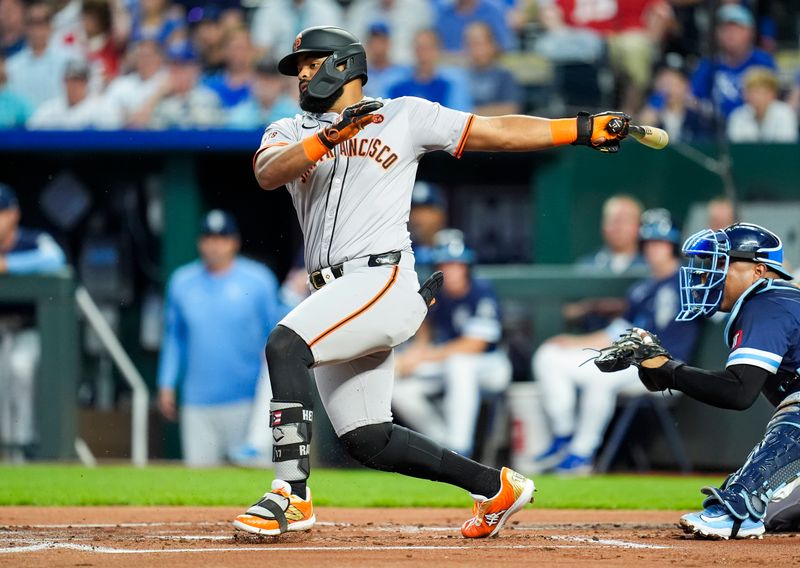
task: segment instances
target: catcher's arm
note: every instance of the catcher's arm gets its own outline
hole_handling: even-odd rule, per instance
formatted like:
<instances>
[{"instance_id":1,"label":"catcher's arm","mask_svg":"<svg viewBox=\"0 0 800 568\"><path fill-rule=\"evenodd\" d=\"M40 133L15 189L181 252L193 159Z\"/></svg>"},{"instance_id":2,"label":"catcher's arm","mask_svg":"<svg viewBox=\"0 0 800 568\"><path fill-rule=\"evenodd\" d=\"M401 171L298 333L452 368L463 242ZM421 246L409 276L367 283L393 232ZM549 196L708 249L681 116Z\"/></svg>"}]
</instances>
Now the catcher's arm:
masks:
<instances>
[{"instance_id":1,"label":"catcher's arm","mask_svg":"<svg viewBox=\"0 0 800 568\"><path fill-rule=\"evenodd\" d=\"M710 371L690 366L673 359L661 345L656 336L644 330L633 328L608 347L602 350L595 360L596 367L605 372L613 372L634 365L639 368L639 378L648 390L655 392L668 389L680 391L701 402L722 408L740 410L748 408L755 402L769 375L769 371L750 365L734 365L722 371Z\"/></svg>"}]
</instances>

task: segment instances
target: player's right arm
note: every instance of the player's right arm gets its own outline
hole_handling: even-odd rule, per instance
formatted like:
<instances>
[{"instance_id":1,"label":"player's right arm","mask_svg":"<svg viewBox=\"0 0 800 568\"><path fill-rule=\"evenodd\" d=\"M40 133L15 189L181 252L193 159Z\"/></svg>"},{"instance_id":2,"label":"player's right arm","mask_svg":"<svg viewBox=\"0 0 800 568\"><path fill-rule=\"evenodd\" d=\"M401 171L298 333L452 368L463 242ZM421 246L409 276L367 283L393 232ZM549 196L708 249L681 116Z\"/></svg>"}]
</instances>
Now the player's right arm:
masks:
<instances>
[{"instance_id":1,"label":"player's right arm","mask_svg":"<svg viewBox=\"0 0 800 568\"><path fill-rule=\"evenodd\" d=\"M272 190L282 186L298 178L314 164L306 154L301 141L291 144L277 144L261 148L254 159L254 173L259 184L264 190Z\"/></svg>"},{"instance_id":2,"label":"player's right arm","mask_svg":"<svg viewBox=\"0 0 800 568\"><path fill-rule=\"evenodd\" d=\"M381 102L373 100L365 100L345 108L337 122L322 130L298 141L293 141L288 133L279 122L270 126L265 133L261 147L254 158L254 172L259 185L266 190L276 189L298 178L338 144L353 137L366 126L375 120L374 112L383 106Z\"/></svg>"}]
</instances>

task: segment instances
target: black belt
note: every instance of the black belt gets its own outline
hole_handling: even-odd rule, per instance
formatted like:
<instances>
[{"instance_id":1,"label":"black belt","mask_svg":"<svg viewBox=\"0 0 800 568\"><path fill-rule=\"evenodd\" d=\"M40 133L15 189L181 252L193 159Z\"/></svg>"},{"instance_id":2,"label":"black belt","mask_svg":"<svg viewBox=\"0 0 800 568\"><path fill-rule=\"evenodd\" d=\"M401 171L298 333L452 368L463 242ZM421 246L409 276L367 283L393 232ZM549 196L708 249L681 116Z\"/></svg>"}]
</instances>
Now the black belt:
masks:
<instances>
[{"instance_id":1,"label":"black belt","mask_svg":"<svg viewBox=\"0 0 800 568\"><path fill-rule=\"evenodd\" d=\"M399 264L402 256L401 251L393 251L389 252L368 256L366 266L374 267L381 266L390 266ZM323 269L310 273L309 279L313 287L318 290L331 281L326 278ZM344 265L347 263L340 263L330 267L330 273L334 280L344 275Z\"/></svg>"}]
</instances>

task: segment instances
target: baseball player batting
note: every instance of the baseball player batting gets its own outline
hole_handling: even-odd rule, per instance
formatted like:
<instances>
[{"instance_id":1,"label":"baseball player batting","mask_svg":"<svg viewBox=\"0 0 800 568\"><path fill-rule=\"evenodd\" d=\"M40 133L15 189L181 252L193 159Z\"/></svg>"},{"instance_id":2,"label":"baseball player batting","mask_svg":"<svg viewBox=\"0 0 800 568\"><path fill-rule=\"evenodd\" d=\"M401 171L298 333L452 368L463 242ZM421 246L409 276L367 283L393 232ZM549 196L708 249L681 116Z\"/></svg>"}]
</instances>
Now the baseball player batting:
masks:
<instances>
[{"instance_id":1,"label":"baseball player batting","mask_svg":"<svg viewBox=\"0 0 800 568\"><path fill-rule=\"evenodd\" d=\"M629 116L614 112L554 120L524 116L483 117L456 111L412 96L387 101L363 97L362 86L368 80L365 50L354 35L336 27L313 27L298 34L292 52L279 62L279 72L298 78L302 114L269 124L254 159L254 172L261 187L270 191L285 185L292 197L305 240L305 262L314 293L280 322L268 338L266 352L273 393L270 410L276 478L267 494L233 522L236 528L253 533L271 535L311 529L315 522L311 492L307 485L313 414L311 380L315 381L336 435L353 458L371 468L452 484L468 491L474 500L472 515L462 526L462 534L469 538L496 536L511 515L533 499L534 482L507 468L498 470L467 459L421 435L392 423L393 348L410 338L419 327L442 280L435 274L420 287L407 227L412 191L419 160L425 153L443 149L458 158L465 151L529 151L569 144L585 145L606 152L616 152L627 128L609 132L605 126L616 117L628 125Z\"/></svg>"}]
</instances>

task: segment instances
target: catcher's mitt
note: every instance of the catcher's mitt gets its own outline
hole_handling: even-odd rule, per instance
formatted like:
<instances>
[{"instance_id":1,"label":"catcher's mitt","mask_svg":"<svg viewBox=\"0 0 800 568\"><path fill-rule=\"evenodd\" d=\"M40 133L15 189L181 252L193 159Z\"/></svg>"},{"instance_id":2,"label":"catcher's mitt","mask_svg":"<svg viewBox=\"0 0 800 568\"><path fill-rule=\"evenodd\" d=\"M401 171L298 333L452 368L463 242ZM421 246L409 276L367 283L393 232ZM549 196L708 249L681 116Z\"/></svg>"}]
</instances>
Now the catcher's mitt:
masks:
<instances>
[{"instance_id":1,"label":"catcher's mitt","mask_svg":"<svg viewBox=\"0 0 800 568\"><path fill-rule=\"evenodd\" d=\"M661 344L657 336L645 330L637 328L631 328L610 346L601 350L593 362L601 372L613 372L625 369L632 365L642 367L643 362L656 357L663 356L668 360L672 357Z\"/></svg>"}]
</instances>

